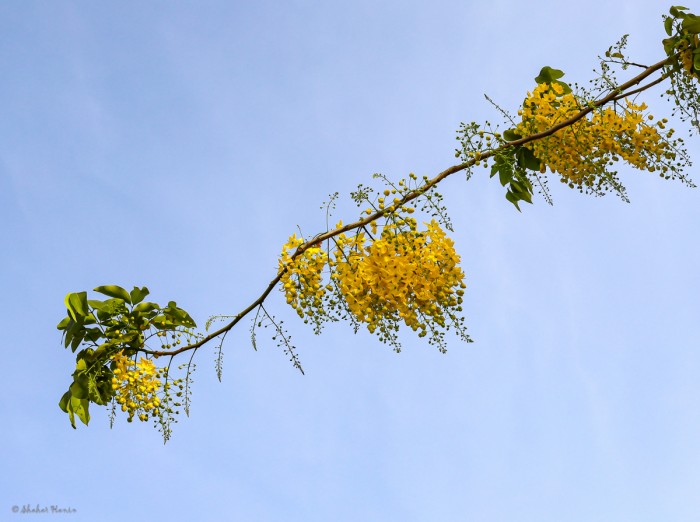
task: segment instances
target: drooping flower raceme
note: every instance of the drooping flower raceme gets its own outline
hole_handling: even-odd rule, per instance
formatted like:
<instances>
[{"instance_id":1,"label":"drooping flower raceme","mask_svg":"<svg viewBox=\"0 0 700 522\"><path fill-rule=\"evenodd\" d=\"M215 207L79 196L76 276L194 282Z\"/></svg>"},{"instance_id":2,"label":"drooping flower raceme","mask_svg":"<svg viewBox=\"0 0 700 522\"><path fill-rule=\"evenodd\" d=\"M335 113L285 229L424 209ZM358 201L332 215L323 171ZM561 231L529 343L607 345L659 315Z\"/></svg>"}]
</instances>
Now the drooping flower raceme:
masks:
<instances>
[{"instance_id":1,"label":"drooping flower raceme","mask_svg":"<svg viewBox=\"0 0 700 522\"><path fill-rule=\"evenodd\" d=\"M283 249L279 266L288 268L281 279L287 301L301 317L318 325L324 320L348 317L357 324L365 324L370 332L377 333L382 341L391 343L398 351L400 346L396 333L401 322L410 327L422 337L428 335L430 342L444 351L444 331L453 328L464 340L469 341L459 316L465 287L464 274L459 266L460 259L454 248L454 243L435 220L426 224L426 229L419 232L415 218L405 218L387 222L378 237L374 237L378 229L376 222L370 224L372 232L366 231L350 236L341 233L334 239L332 257L319 247L313 247L292 259L290 252L304 242L293 235ZM327 266L329 276L325 285L323 272Z\"/></svg>"},{"instance_id":2,"label":"drooping flower raceme","mask_svg":"<svg viewBox=\"0 0 700 522\"><path fill-rule=\"evenodd\" d=\"M322 309L322 300L326 291L323 287L323 272L328 260L327 253L319 247L311 247L307 249L300 255L292 258L295 250L304 243L303 239L297 237L295 233L283 247L279 263L279 270L288 269L282 274L281 281L286 297L287 303L294 308L299 316L303 318L308 315L316 317L315 311Z\"/></svg>"},{"instance_id":3,"label":"drooping flower raceme","mask_svg":"<svg viewBox=\"0 0 700 522\"><path fill-rule=\"evenodd\" d=\"M127 412L130 423L136 415L141 421L146 421L152 415L156 417L159 413L160 399L158 395L162 383L159 379L161 372L150 359L142 358L137 362L120 352L113 357L114 364L112 384L116 401L121 405L122 411Z\"/></svg>"},{"instance_id":4,"label":"drooping flower raceme","mask_svg":"<svg viewBox=\"0 0 700 522\"><path fill-rule=\"evenodd\" d=\"M610 168L621 159L639 169L658 173L667 179L677 177L681 166L686 162L681 139L672 139L673 129L665 130L666 119L653 123L653 116L644 114L647 108L646 104L636 104L626 99L615 106L596 109L590 115L548 137L525 144L542 163L542 173L546 167L561 176L561 180L570 186L599 193L611 190L619 190L620 186ZM526 136L542 132L580 112L582 108L581 103L572 93L564 93L563 87L556 83L540 83L527 97L519 113L522 118L516 129L520 135Z\"/></svg>"}]
</instances>

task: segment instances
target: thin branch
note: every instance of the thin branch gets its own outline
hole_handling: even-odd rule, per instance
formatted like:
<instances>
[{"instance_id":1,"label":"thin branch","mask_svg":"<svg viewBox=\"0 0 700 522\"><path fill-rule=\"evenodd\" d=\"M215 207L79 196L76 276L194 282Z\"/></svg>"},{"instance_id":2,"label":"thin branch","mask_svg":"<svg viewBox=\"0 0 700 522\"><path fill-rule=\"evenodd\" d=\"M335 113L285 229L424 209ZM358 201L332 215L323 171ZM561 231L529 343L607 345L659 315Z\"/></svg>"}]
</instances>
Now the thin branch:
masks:
<instances>
[{"instance_id":1,"label":"thin branch","mask_svg":"<svg viewBox=\"0 0 700 522\"><path fill-rule=\"evenodd\" d=\"M655 80L637 89L623 93L619 95L612 100L610 100L614 102L619 100L633 95L644 91L662 82L669 77L670 77L670 73L665 73Z\"/></svg>"},{"instance_id":2,"label":"thin branch","mask_svg":"<svg viewBox=\"0 0 700 522\"><path fill-rule=\"evenodd\" d=\"M261 304L261 308L270 322L274 327L276 331L275 336L281 336L282 340L279 345L280 347L283 343L286 348L283 350L290 356L290 360L297 369L304 375L305 373L297 356L294 352L294 347L282 328L281 323L279 324L275 321L273 316L268 313L265 307Z\"/></svg>"},{"instance_id":3,"label":"thin branch","mask_svg":"<svg viewBox=\"0 0 700 522\"><path fill-rule=\"evenodd\" d=\"M623 66L634 66L642 69L646 69L649 67L648 65L640 64L633 62L625 61L621 61L610 59L606 59L605 62ZM599 58L601 58L600 55Z\"/></svg>"}]
</instances>

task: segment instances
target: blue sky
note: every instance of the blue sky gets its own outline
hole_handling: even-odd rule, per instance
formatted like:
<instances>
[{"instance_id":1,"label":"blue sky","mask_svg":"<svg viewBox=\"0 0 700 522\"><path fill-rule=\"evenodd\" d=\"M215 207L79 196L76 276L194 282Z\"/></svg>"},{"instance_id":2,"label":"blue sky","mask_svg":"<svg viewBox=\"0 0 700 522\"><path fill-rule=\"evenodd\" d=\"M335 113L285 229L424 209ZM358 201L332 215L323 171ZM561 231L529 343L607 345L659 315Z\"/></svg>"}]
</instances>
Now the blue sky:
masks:
<instances>
[{"instance_id":1,"label":"blue sky","mask_svg":"<svg viewBox=\"0 0 700 522\"><path fill-rule=\"evenodd\" d=\"M446 356L407 333L399 356L369 335L337 324L316 338L274 294L270 305L294 335L306 376L299 375L272 341L261 334L257 353L251 349L247 323L226 338L223 383L217 382L211 350L198 353L191 417L181 419L167 446L150 424L130 425L121 417L110 431L106 413L94 408L91 425L74 431L56 404L69 383L74 357L63 349L55 325L64 316L63 295L105 284L148 285L156 302L178 301L202 326L210 314L237 312L255 298L274 275L281 245L298 226L311 236L326 225L320 206L330 192L345 195L379 171L396 180L412 172L431 176L454 163L455 132L461 121L499 121L483 94L515 110L544 64L565 70L567 80L586 84L600 52L629 32L631 55L650 64L662 58L660 17L669 7L652 1L586 2L585 7L550 1L163 2L14 1L0 4L0 213L5 247L1 250L5 374L0 385L3 464L0 519L17 520L30 516L10 513L13 505L72 507L70 520L441 521L696 520L700 515L700 382L699 191L628 169L622 173L632 201L586 197L553 183L554 208L539 200L519 215L503 197L503 189L483 171L467 182L458 174L442 184L467 282L465 313L474 344L452 343ZM335 215L346 221L358 213L346 196ZM659 116L666 107L655 92L648 100ZM700 141L688 141L689 152L700 160Z\"/></svg>"}]
</instances>

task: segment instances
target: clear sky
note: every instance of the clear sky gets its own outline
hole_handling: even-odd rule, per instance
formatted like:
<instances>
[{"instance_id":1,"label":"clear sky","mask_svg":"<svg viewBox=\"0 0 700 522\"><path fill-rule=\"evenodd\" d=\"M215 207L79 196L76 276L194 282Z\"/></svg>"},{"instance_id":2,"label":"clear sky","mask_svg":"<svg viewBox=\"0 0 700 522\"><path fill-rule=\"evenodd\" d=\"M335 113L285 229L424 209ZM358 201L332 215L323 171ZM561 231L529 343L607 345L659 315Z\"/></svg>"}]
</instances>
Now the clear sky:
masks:
<instances>
[{"instance_id":1,"label":"clear sky","mask_svg":"<svg viewBox=\"0 0 700 522\"><path fill-rule=\"evenodd\" d=\"M456 229L454 237L467 279L465 314L474 345L453 340L446 356L406 332L402 354L341 323L314 337L275 293L270 305L293 333L306 374L297 372L271 340L261 333L257 353L251 348L247 323L226 338L223 383L217 382L211 349L199 351L190 419L182 418L167 446L150 424L127 424L121 416L110 431L106 411L93 407L91 426L74 430L56 404L68 385L75 363L54 325L64 316L63 295L105 284L148 285L156 302L178 301L202 326L210 314L239 312L274 278L280 247L297 226L310 235L325 229L321 203L335 190L345 197L335 216L346 221L358 214L346 195L378 171L396 179L411 173L431 176L454 163L455 132L461 121L499 120L483 93L514 111L544 64L565 70L565 80L586 84L600 55L623 34L630 33L630 52L637 61L650 64L663 58L661 16L670 6L652 0L570 2L552 1L197 1L103 2L8 0L0 3L0 202L3 353L0 520L24 520L32 515L12 514L12 506L73 508L70 521L172 520L299 521L687 521L700 519L700 293L698 232L700 192L644 172L622 171L632 202L583 196L553 182L554 208L540 200L518 214L503 196L503 189L482 170L468 182L456 174L441 186ZM688 141L689 152L700 162L700 140ZM656 92L648 99L661 115L665 106Z\"/></svg>"}]
</instances>

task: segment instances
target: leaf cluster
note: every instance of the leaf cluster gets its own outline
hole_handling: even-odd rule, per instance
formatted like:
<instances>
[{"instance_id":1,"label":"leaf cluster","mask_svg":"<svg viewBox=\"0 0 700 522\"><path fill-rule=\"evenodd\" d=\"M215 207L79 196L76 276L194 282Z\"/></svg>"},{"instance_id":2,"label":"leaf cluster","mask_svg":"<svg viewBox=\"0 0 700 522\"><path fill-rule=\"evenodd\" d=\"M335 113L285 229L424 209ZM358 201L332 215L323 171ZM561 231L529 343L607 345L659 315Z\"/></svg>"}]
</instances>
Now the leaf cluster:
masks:
<instances>
[{"instance_id":1,"label":"leaf cluster","mask_svg":"<svg viewBox=\"0 0 700 522\"><path fill-rule=\"evenodd\" d=\"M111 357L120 352L132 356L145 349L145 343L150 336L195 328L196 324L189 314L172 300L165 307L143 299L150 293L146 287L135 287L129 292L118 285L97 286L94 291L107 296L105 300L88 299L86 291L67 294L64 301L68 314L58 323L57 328L62 331L64 347L75 353L80 346L84 346L76 355L76 368L73 374L73 382L59 402L59 407L70 416L71 425L75 428L75 414L86 426L89 421L89 402L105 406L113 397L112 381L114 365Z\"/></svg>"},{"instance_id":2,"label":"leaf cluster","mask_svg":"<svg viewBox=\"0 0 700 522\"><path fill-rule=\"evenodd\" d=\"M520 212L519 202L523 201L532 204L533 188L531 178L535 178L539 183L547 200L551 203L543 183L540 180L538 174L543 173L544 165L542 161L538 159L529 147L522 145L517 145L499 149L494 155L494 162L491 168L490 177L498 176L500 182L503 187L508 187L505 196ZM564 75L562 71L545 65L535 79L538 84L559 85L563 94L571 93L572 89L568 84L560 80ZM514 142L525 137L514 129L504 131L502 138L503 143Z\"/></svg>"},{"instance_id":3,"label":"leaf cluster","mask_svg":"<svg viewBox=\"0 0 700 522\"><path fill-rule=\"evenodd\" d=\"M672 6L669 11L671 16L665 17L664 22L664 27L666 32L669 37L663 40L664 49L667 55L672 56L679 52L683 53L687 49L693 61L686 64L678 63L678 66L686 65L688 71L696 77L700 77L700 48L698 45L698 35L700 32L700 16L690 13L685 12L688 8L681 6Z\"/></svg>"},{"instance_id":4,"label":"leaf cluster","mask_svg":"<svg viewBox=\"0 0 700 522\"><path fill-rule=\"evenodd\" d=\"M664 17L664 24L666 32L669 37L663 40L664 49L667 55L672 58L671 64L666 68L666 72L670 77L670 88L665 92L676 105L673 111L673 116L677 115L684 121L689 122L695 132L700 133L700 91L698 82L700 78L700 16L686 12L687 8L680 6L675 6L670 9L670 16Z\"/></svg>"},{"instance_id":5,"label":"leaf cluster","mask_svg":"<svg viewBox=\"0 0 700 522\"><path fill-rule=\"evenodd\" d=\"M540 171L541 162L537 159L529 148L522 146L513 146L499 151L494 157L494 162L491 168L490 178L497 175L502 187L508 187L505 196L520 212L519 202L523 201L532 204L533 187L531 182L528 178L527 170ZM503 135L506 141L515 141L523 137L512 130L506 130Z\"/></svg>"}]
</instances>

